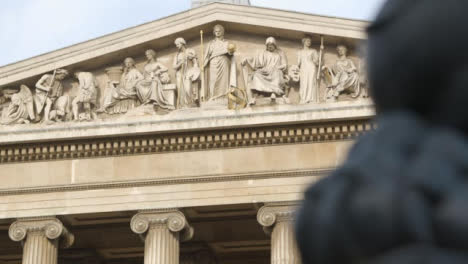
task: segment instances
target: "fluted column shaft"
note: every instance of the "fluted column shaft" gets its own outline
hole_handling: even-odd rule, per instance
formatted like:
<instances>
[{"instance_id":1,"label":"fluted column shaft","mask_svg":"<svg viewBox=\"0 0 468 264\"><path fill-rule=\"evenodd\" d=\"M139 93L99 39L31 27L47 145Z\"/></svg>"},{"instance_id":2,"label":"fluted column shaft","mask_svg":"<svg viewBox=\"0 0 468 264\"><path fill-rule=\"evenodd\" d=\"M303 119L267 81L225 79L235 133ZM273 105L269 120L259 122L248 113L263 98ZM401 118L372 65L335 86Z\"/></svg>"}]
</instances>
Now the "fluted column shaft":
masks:
<instances>
[{"instance_id":1,"label":"fluted column shaft","mask_svg":"<svg viewBox=\"0 0 468 264\"><path fill-rule=\"evenodd\" d=\"M29 233L23 248L23 264L35 264L39 263L50 264L57 264L58 248L58 239L50 240L45 236L44 232L35 232Z\"/></svg>"},{"instance_id":2,"label":"fluted column shaft","mask_svg":"<svg viewBox=\"0 0 468 264\"><path fill-rule=\"evenodd\" d=\"M258 221L264 228L265 232L271 235L271 264L300 264L301 262L294 234L293 225L293 219L295 212L297 209L297 205L292 203L280 203L276 204L270 204L266 205L259 210L257 217Z\"/></svg>"},{"instance_id":3,"label":"fluted column shaft","mask_svg":"<svg viewBox=\"0 0 468 264\"><path fill-rule=\"evenodd\" d=\"M149 211L139 213L132 218L131 225L132 231L143 236L145 244L145 249L144 264L179 264L180 247L179 242L189 240L193 235L193 230L189 225L183 214L179 210L172 210Z\"/></svg>"},{"instance_id":4,"label":"fluted column shaft","mask_svg":"<svg viewBox=\"0 0 468 264\"><path fill-rule=\"evenodd\" d=\"M145 242L145 249L144 264L161 264L170 263L179 264L179 233L175 233L170 231L167 225L155 224L150 227L146 235Z\"/></svg>"},{"instance_id":5,"label":"fluted column shaft","mask_svg":"<svg viewBox=\"0 0 468 264\"><path fill-rule=\"evenodd\" d=\"M57 264L58 252L59 245L63 247L68 247L72 245L75 237L70 233L68 231L59 220L53 217L47 218L39 218L21 219L15 222L10 226L9 235L12 240L17 242L24 241L23 248L23 255L22 264Z\"/></svg>"},{"instance_id":6,"label":"fluted column shaft","mask_svg":"<svg viewBox=\"0 0 468 264\"><path fill-rule=\"evenodd\" d=\"M291 221L282 221L275 224L271 236L271 264L299 264L300 262L293 230L293 226Z\"/></svg>"}]
</instances>

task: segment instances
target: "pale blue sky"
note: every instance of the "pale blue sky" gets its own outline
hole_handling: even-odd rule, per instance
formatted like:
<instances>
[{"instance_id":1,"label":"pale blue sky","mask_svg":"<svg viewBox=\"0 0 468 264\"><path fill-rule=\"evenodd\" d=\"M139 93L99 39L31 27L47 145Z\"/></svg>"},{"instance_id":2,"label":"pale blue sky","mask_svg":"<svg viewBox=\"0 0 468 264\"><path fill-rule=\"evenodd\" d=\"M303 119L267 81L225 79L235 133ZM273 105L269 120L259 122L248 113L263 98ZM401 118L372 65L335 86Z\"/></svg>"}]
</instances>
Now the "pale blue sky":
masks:
<instances>
[{"instance_id":1,"label":"pale blue sky","mask_svg":"<svg viewBox=\"0 0 468 264\"><path fill-rule=\"evenodd\" d=\"M2 0L2 7L0 11L0 66L18 61L117 31L174 14L190 8L191 0ZM250 0L253 5L324 15L366 20L372 20L384 0Z\"/></svg>"}]
</instances>

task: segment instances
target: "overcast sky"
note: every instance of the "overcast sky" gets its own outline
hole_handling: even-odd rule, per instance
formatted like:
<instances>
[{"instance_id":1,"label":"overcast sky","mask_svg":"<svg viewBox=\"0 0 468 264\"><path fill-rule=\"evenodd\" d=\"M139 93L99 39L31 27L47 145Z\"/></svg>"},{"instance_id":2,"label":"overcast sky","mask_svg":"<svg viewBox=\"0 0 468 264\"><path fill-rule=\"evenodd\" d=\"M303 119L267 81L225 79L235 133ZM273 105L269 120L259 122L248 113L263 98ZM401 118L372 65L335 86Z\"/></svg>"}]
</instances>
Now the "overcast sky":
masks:
<instances>
[{"instance_id":1,"label":"overcast sky","mask_svg":"<svg viewBox=\"0 0 468 264\"><path fill-rule=\"evenodd\" d=\"M28 58L117 31L174 14L190 8L191 0L1 0L0 19L0 66ZM250 0L253 5L297 11L316 14L366 20L372 20L384 0Z\"/></svg>"}]
</instances>

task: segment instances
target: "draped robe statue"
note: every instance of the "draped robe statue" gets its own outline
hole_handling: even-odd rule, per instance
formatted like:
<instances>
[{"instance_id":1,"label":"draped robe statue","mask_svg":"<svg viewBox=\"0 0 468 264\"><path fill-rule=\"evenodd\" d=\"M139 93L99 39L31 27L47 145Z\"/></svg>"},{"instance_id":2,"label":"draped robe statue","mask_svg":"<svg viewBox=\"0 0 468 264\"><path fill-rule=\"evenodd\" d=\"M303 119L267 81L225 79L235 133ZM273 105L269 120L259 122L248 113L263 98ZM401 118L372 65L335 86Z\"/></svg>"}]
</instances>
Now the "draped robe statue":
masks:
<instances>
[{"instance_id":1,"label":"draped robe statue","mask_svg":"<svg viewBox=\"0 0 468 264\"><path fill-rule=\"evenodd\" d=\"M135 61L131 58L126 58L124 62L125 68L119 83L110 82L110 89L108 89L104 96L104 100L103 105L99 112L106 112L110 114L124 113L138 105L139 102L137 96L136 85L139 81L144 79L143 75L140 72L135 66Z\"/></svg>"},{"instance_id":2,"label":"draped robe statue","mask_svg":"<svg viewBox=\"0 0 468 264\"><path fill-rule=\"evenodd\" d=\"M199 80L200 74L200 70L198 64L198 60L195 51L192 49L187 49L185 40L182 38L177 38L175 42L178 49L178 52L174 58L173 68L176 70L176 84L178 92L178 107L183 108L195 106L198 100L198 87L193 83Z\"/></svg>"},{"instance_id":3,"label":"draped robe statue","mask_svg":"<svg viewBox=\"0 0 468 264\"><path fill-rule=\"evenodd\" d=\"M338 45L337 49L339 57L335 64L330 67L329 66L325 67L325 75L328 80L328 86L326 96L328 100L336 100L340 94L345 93L350 93L353 98L359 97L359 87L360 79L359 75L358 70L354 63L351 59L347 58L347 48L342 45Z\"/></svg>"},{"instance_id":4,"label":"draped robe statue","mask_svg":"<svg viewBox=\"0 0 468 264\"><path fill-rule=\"evenodd\" d=\"M163 87L166 82L162 76L168 72L168 68L156 60L156 53L152 50L148 50L146 53L148 60L147 64L144 67L144 78L136 83L136 93L139 100L142 104L152 104L159 107L164 109L171 110L175 109L173 103L169 101L164 92Z\"/></svg>"},{"instance_id":5,"label":"draped robe statue","mask_svg":"<svg viewBox=\"0 0 468 264\"><path fill-rule=\"evenodd\" d=\"M286 82L284 74L287 68L287 60L284 52L277 48L276 41L273 37L269 37L266 42L266 49L259 51L255 58L245 58L242 64L245 66L247 63L254 71L251 79L247 82L247 86L249 97L252 97L252 91L263 93L265 93L273 98L277 96L283 96L285 93L284 89ZM249 98L252 104L253 99Z\"/></svg>"},{"instance_id":6,"label":"draped robe statue","mask_svg":"<svg viewBox=\"0 0 468 264\"><path fill-rule=\"evenodd\" d=\"M235 50L234 46L224 39L224 28L220 25L216 25L213 32L216 38L210 42L207 48L204 58L204 65L205 69L209 64L208 76L209 74L208 83L208 92L207 96L208 100L215 100L224 97L228 94L230 87L237 87L236 65L232 56Z\"/></svg>"},{"instance_id":7,"label":"draped robe statue","mask_svg":"<svg viewBox=\"0 0 468 264\"><path fill-rule=\"evenodd\" d=\"M318 102L318 85L317 76L319 60L319 53L314 49L310 48L311 44L311 39L308 37L302 40L304 48L298 52L298 66L300 70L300 90L299 88L300 102L302 104L306 104L312 102Z\"/></svg>"}]
</instances>

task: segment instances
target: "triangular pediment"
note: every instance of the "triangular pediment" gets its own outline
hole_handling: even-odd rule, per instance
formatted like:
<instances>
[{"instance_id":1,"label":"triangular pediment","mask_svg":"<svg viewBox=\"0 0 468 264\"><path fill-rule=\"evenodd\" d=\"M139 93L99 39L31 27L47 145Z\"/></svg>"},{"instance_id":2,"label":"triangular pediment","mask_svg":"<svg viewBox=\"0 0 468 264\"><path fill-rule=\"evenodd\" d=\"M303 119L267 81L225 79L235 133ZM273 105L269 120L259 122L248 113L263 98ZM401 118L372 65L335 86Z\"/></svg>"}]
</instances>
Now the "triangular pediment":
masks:
<instances>
[{"instance_id":1,"label":"triangular pediment","mask_svg":"<svg viewBox=\"0 0 468 264\"><path fill-rule=\"evenodd\" d=\"M315 34L329 36L333 39L347 38L355 40L365 40L365 28L368 22L330 17L287 11L248 6L242 6L218 3L208 5L193 9L151 22L51 52L15 63L0 67L0 87L10 85L32 77L52 71L57 68L89 66L87 64L101 64L112 63L115 57L137 55L136 49L152 47L156 49L165 48L172 45L175 36L183 36L187 39L195 39L199 42L199 31L211 32L212 26L217 23L221 23L229 30L255 34L281 36L291 39L295 38L300 39L305 34Z\"/></svg>"},{"instance_id":2,"label":"triangular pediment","mask_svg":"<svg viewBox=\"0 0 468 264\"><path fill-rule=\"evenodd\" d=\"M123 135L138 133L181 131L185 129L201 129L264 125L279 123L361 118L371 116L373 112L371 102L360 94L341 100L337 95L333 103L323 99L328 88L324 80L317 79L319 89L314 103L300 103L300 83L291 76L291 69L298 65L298 53L303 45L301 41L305 36L311 36L312 48L320 52L321 35L325 43L320 66L334 66L338 58L336 45L345 45L349 50L348 58L355 64L355 71L364 72L357 50L361 42L366 39L365 30L367 22L256 7L214 3L164 18L12 64L0 67L0 90L11 89L20 92L19 86L24 85L31 89L32 96L36 96L37 83L48 74L50 79L55 69L66 69L71 73L63 82L63 93L68 96L68 109L74 99L80 97L79 79L73 77L74 72L90 72L96 79L96 108L102 107L109 89L119 89L115 77L109 69L121 67L124 59L130 57L135 60L137 69L144 75L146 62L145 51L150 49L156 51L157 61L168 69L168 81L163 85L174 104L167 115L158 114L151 117L141 117L147 114L147 109L133 115L118 115L96 114L97 118L90 122L66 122L47 126L36 120L23 120L27 125L6 124L0 128L0 142L9 143L14 142L101 136ZM280 94L264 97L268 92L260 91L262 99L255 105L229 110L227 103L215 107L197 102L197 108L179 109L180 86L177 82L177 72L174 68L174 61L178 51L174 44L175 39L181 37L185 39L187 48L193 51L199 65L203 62L205 52L213 39L213 27L220 23L225 29L225 40L237 47L230 56L231 74L237 75L232 86L247 92L249 84L248 78L253 78L257 66L253 65L248 71L244 62L248 58L253 62L261 51L265 51L265 40L273 36L287 63L286 68L282 69L284 76L291 84L289 97ZM209 74L204 72L193 88L200 97L201 77L206 79L205 89L210 90ZM355 74L352 85L364 89L358 82L363 74ZM200 31L204 32L204 47L201 46ZM3 113L8 109L8 99L3 106ZM117 129L102 129L113 125L121 127ZM58 132L54 134L47 133L51 129ZM209 98L209 91L204 92ZM36 115L41 115L36 108ZM322 109L329 109L326 114ZM32 119L25 114L25 119ZM139 101L138 105L147 103Z\"/></svg>"}]
</instances>

